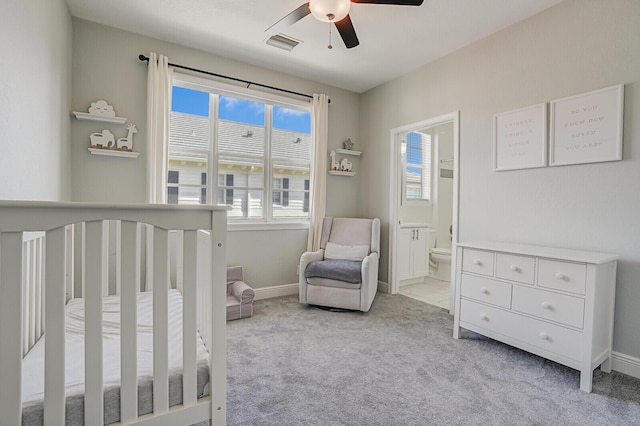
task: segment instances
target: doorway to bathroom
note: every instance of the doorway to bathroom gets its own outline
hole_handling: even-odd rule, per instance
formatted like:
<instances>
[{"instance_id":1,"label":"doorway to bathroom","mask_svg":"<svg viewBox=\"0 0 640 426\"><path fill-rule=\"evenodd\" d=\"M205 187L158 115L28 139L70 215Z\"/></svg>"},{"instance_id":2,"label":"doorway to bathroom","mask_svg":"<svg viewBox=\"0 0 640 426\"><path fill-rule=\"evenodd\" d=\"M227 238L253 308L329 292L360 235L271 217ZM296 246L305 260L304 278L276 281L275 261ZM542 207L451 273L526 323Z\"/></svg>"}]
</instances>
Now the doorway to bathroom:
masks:
<instances>
[{"instance_id":1,"label":"doorway to bathroom","mask_svg":"<svg viewBox=\"0 0 640 426\"><path fill-rule=\"evenodd\" d=\"M453 313L453 296L455 289L455 251L458 223L458 181L459 113L455 112L397 128L391 130L390 180L389 279L391 293L404 295L448 309Z\"/></svg>"}]
</instances>

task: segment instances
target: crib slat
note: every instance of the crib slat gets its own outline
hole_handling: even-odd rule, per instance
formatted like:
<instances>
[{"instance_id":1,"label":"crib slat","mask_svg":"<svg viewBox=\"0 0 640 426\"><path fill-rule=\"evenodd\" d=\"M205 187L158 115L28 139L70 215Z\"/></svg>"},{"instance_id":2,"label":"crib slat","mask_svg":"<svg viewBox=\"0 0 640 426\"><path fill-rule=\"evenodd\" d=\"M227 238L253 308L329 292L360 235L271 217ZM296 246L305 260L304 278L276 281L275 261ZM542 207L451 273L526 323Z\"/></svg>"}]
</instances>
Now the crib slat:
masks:
<instances>
[{"instance_id":1,"label":"crib slat","mask_svg":"<svg viewBox=\"0 0 640 426\"><path fill-rule=\"evenodd\" d=\"M103 242L104 238L102 221L86 222L84 271L85 327L85 385L84 416L86 425L103 424L103 345L102 334L103 330L102 323L102 290L106 284L106 257L103 251Z\"/></svg>"},{"instance_id":2,"label":"crib slat","mask_svg":"<svg viewBox=\"0 0 640 426\"><path fill-rule=\"evenodd\" d=\"M183 250L178 250L182 254L183 266L182 270L183 274L182 285L183 301L183 405L187 406L195 404L197 396L197 337L196 333L197 325L197 295L196 282L197 260L197 231L185 231L183 239L184 243Z\"/></svg>"},{"instance_id":3,"label":"crib slat","mask_svg":"<svg viewBox=\"0 0 640 426\"><path fill-rule=\"evenodd\" d=\"M35 267L35 275L34 279L35 283L36 303L35 330L35 339L32 345L41 337L44 332L44 298L45 264L44 266L45 258L44 238L39 238L32 242L35 244L35 257L34 261Z\"/></svg>"},{"instance_id":4,"label":"crib slat","mask_svg":"<svg viewBox=\"0 0 640 426\"><path fill-rule=\"evenodd\" d=\"M226 215L213 215L211 229L211 259L210 263L212 290L211 294L212 328L211 334L213 347L209 348L210 352L210 375L212 403L211 423L215 425L219 424L226 425L226 355L227 350L226 339L226 273L227 219Z\"/></svg>"},{"instance_id":5,"label":"crib slat","mask_svg":"<svg viewBox=\"0 0 640 426\"><path fill-rule=\"evenodd\" d=\"M168 231L158 228L154 228L153 235L153 372L154 376L153 387L153 412L157 414L168 411L169 404L168 397L168 300L169 278L169 262Z\"/></svg>"},{"instance_id":6,"label":"crib slat","mask_svg":"<svg viewBox=\"0 0 640 426\"><path fill-rule=\"evenodd\" d=\"M102 295L107 296L110 294L109 289L109 279L108 281L110 264L109 259L110 255L109 248L110 239L111 221L105 219L102 223L103 230L102 247L102 252L105 259L105 268L104 273L107 279L101 282L102 284Z\"/></svg>"},{"instance_id":7,"label":"crib slat","mask_svg":"<svg viewBox=\"0 0 640 426\"><path fill-rule=\"evenodd\" d=\"M27 321L28 327L28 343L29 347L32 347L36 340L36 313L38 300L41 295L37 292L36 271L35 261L37 256L34 241L29 241L27 244L27 251L24 264L24 268L26 268L26 272L23 278L26 282L28 289L28 317Z\"/></svg>"},{"instance_id":8,"label":"crib slat","mask_svg":"<svg viewBox=\"0 0 640 426\"><path fill-rule=\"evenodd\" d=\"M22 335L23 349L23 354L27 353L31 345L30 338L30 330L32 327L29 321L30 317L30 312L29 314L30 306L29 299L30 291L29 269L28 267L29 263L30 245L30 241L26 241L23 243L22 254L23 258L22 267L22 322L23 337Z\"/></svg>"},{"instance_id":9,"label":"crib slat","mask_svg":"<svg viewBox=\"0 0 640 426\"><path fill-rule=\"evenodd\" d=\"M121 295L122 287L122 254L122 221L115 221L115 249L116 253L115 262L115 295Z\"/></svg>"},{"instance_id":10,"label":"crib slat","mask_svg":"<svg viewBox=\"0 0 640 426\"><path fill-rule=\"evenodd\" d=\"M21 232L2 232L0 236L0 357L0 377L2 377L2 384L0 388L0 411L3 423L14 425L19 425L22 421L22 376L22 292L21 288L22 278L22 251L23 237Z\"/></svg>"},{"instance_id":11,"label":"crib slat","mask_svg":"<svg viewBox=\"0 0 640 426\"><path fill-rule=\"evenodd\" d=\"M69 225L65 226L66 242L65 250L66 254L66 273L65 277L66 293L66 301L68 301L74 297L74 284L75 280L74 276L75 272L74 270L75 236L75 229L74 225Z\"/></svg>"},{"instance_id":12,"label":"crib slat","mask_svg":"<svg viewBox=\"0 0 640 426\"><path fill-rule=\"evenodd\" d=\"M45 345L45 386L44 409L44 425L60 425L65 423L65 315L64 311L65 301L65 268L66 260L64 227L46 232L45 273L46 284L45 295L45 322L47 327Z\"/></svg>"},{"instance_id":13,"label":"crib slat","mask_svg":"<svg viewBox=\"0 0 640 426\"><path fill-rule=\"evenodd\" d=\"M138 399L137 388L137 291L140 287L140 228L136 222L122 222L120 235L121 247L120 271L121 325L121 423L127 423L136 419L138 411L137 403Z\"/></svg>"}]
</instances>

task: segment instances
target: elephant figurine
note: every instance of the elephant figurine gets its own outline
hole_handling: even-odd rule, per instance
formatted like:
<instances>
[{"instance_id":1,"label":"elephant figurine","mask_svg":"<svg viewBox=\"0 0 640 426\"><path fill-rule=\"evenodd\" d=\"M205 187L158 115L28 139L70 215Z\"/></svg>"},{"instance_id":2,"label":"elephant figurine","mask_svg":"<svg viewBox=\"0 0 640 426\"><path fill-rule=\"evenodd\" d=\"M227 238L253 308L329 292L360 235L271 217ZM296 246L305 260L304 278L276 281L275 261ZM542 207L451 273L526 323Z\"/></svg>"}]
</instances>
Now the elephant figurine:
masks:
<instances>
[{"instance_id":1,"label":"elephant figurine","mask_svg":"<svg viewBox=\"0 0 640 426\"><path fill-rule=\"evenodd\" d=\"M90 135L91 143L91 148L96 148L99 146L105 149L109 149L114 146L115 142L114 136L109 130L105 129L100 133L93 133Z\"/></svg>"},{"instance_id":2,"label":"elephant figurine","mask_svg":"<svg viewBox=\"0 0 640 426\"><path fill-rule=\"evenodd\" d=\"M351 172L352 170L352 162L350 161L346 158L343 158L340 164L340 170L342 171Z\"/></svg>"}]
</instances>

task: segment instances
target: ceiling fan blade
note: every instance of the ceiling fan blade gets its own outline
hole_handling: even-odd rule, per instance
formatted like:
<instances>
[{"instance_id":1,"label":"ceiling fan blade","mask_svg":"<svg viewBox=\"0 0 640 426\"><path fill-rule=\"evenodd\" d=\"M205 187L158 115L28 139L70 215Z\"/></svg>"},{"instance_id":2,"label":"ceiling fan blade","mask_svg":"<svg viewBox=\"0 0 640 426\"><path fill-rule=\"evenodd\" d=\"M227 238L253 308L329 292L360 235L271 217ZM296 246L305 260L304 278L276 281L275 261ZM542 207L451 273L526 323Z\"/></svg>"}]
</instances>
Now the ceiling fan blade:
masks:
<instances>
[{"instance_id":1,"label":"ceiling fan blade","mask_svg":"<svg viewBox=\"0 0 640 426\"><path fill-rule=\"evenodd\" d=\"M421 6L424 0L351 0L352 3L375 4L401 5L406 6Z\"/></svg>"},{"instance_id":2,"label":"ceiling fan blade","mask_svg":"<svg viewBox=\"0 0 640 426\"><path fill-rule=\"evenodd\" d=\"M347 48L351 48L355 47L359 45L359 41L357 37L356 33L349 15L339 21L334 23L337 29Z\"/></svg>"},{"instance_id":3,"label":"ceiling fan blade","mask_svg":"<svg viewBox=\"0 0 640 426\"><path fill-rule=\"evenodd\" d=\"M295 23L310 14L311 12L309 8L309 2L306 2L296 9L287 15L265 30L265 32L275 34Z\"/></svg>"}]
</instances>

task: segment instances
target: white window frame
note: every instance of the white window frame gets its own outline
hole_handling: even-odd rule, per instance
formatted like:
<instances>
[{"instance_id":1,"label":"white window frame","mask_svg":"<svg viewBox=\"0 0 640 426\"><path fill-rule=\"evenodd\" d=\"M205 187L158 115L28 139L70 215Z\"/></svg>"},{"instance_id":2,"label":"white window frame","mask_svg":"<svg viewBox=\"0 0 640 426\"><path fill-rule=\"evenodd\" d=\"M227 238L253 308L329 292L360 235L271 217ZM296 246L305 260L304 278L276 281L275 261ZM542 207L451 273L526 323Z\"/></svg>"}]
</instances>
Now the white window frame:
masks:
<instances>
[{"instance_id":1,"label":"white window frame","mask_svg":"<svg viewBox=\"0 0 640 426\"><path fill-rule=\"evenodd\" d=\"M427 207L432 205L434 178L433 172L435 167L433 163L434 155L434 143L433 136L416 131L409 131L404 134L404 139L402 143L405 145L405 150L402 160L402 202L404 206L417 207ZM426 175L424 172L426 162L424 156L426 152L423 148L422 150L423 156L420 166L412 165L412 167L419 167L423 170L422 176L428 176L429 180L429 199L422 198L418 199L412 198L407 198L407 171L408 173L407 160L408 155L405 151L408 150L407 144L408 134L411 133L417 133L423 136L430 136L429 151L430 156L429 161L430 165L428 173Z\"/></svg>"},{"instance_id":2,"label":"white window frame","mask_svg":"<svg viewBox=\"0 0 640 426\"><path fill-rule=\"evenodd\" d=\"M219 82L191 75L175 72L172 85L209 93L213 95L209 99L209 117L218 117L218 106L217 97L226 96L258 102L265 104L265 155L260 159L264 161L263 194L263 218L241 218L229 217L228 224L228 230L254 230L267 229L271 230L290 229L309 229L310 211L307 217L273 217L273 179L271 141L273 117L273 106L305 110L311 113L311 101L297 99ZM217 119L210 119L210 145L207 171L208 175L206 188L210 203L217 202L218 178L218 166ZM314 159L315 142L312 137L309 168L310 172L309 194L312 194L313 157ZM238 187L234 186L234 190L250 190L250 188Z\"/></svg>"}]
</instances>

